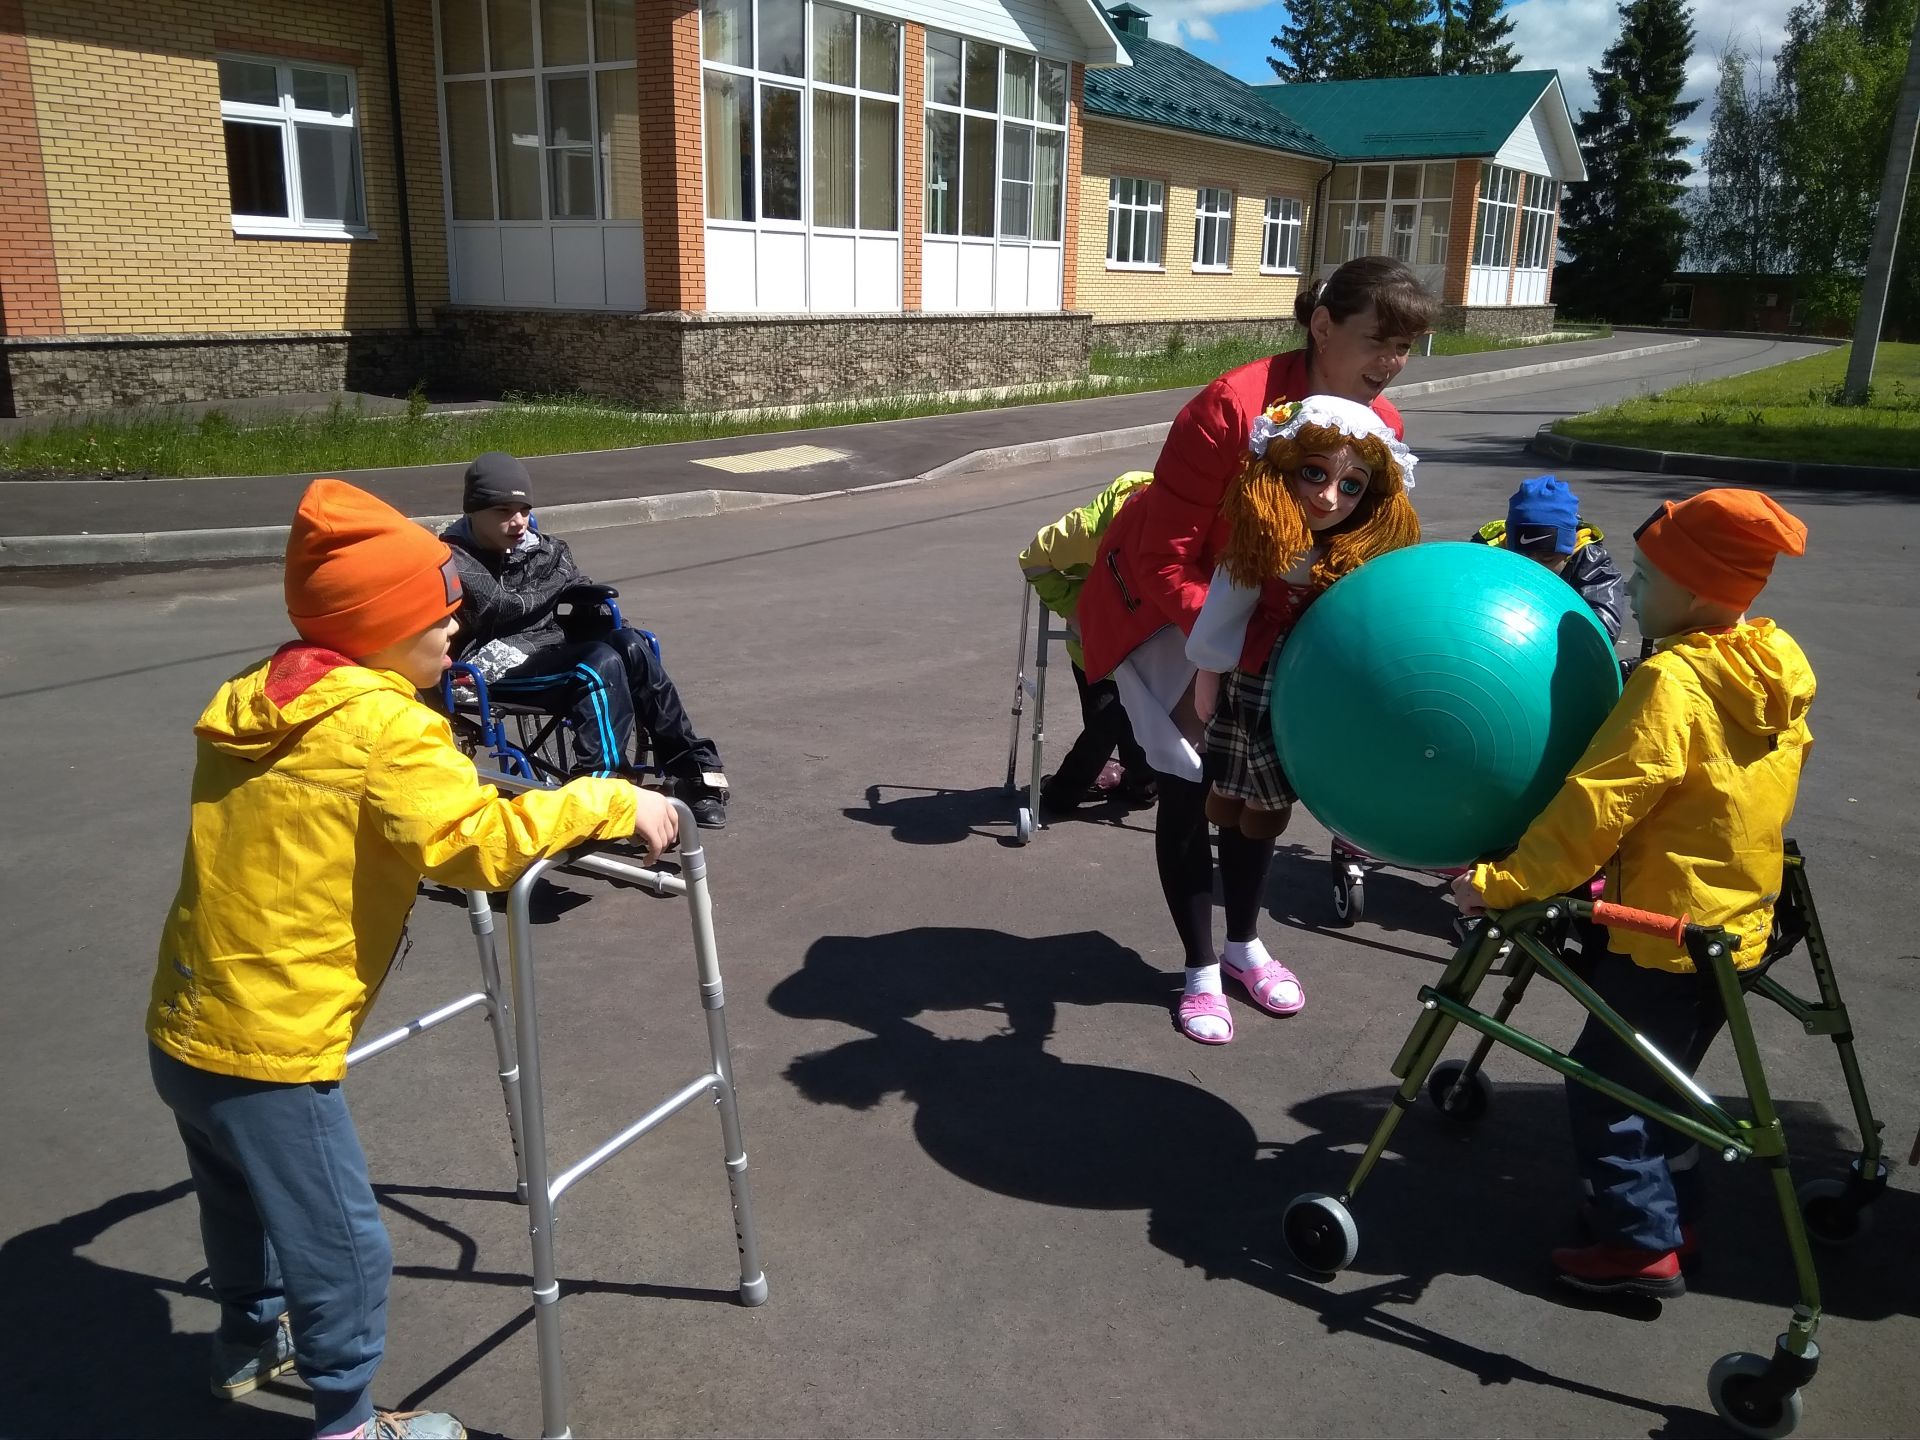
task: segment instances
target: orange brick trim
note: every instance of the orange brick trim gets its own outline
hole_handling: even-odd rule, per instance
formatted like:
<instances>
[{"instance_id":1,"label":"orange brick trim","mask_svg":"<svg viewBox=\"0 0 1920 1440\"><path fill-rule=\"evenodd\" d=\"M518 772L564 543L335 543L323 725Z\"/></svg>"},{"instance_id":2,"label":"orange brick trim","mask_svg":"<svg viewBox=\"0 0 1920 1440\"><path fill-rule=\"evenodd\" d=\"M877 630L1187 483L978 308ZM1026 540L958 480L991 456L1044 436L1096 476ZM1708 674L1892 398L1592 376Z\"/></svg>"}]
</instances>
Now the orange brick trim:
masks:
<instances>
[{"instance_id":1,"label":"orange brick trim","mask_svg":"<svg viewBox=\"0 0 1920 1440\"><path fill-rule=\"evenodd\" d=\"M36 114L34 88L25 37L22 0L0 0L0 192L7 200L0 214L0 333L14 336L63 334L65 327Z\"/></svg>"},{"instance_id":2,"label":"orange brick trim","mask_svg":"<svg viewBox=\"0 0 1920 1440\"><path fill-rule=\"evenodd\" d=\"M925 30L919 24L907 23L904 27L902 185L902 248L901 301L903 311L916 312L923 309L924 210L925 190Z\"/></svg>"},{"instance_id":3,"label":"orange brick trim","mask_svg":"<svg viewBox=\"0 0 1920 1440\"><path fill-rule=\"evenodd\" d=\"M367 64L367 58L362 50L311 44L288 35L270 36L248 33L216 31L213 36L213 44L216 51L289 60L300 60L345 67L360 67Z\"/></svg>"},{"instance_id":4,"label":"orange brick trim","mask_svg":"<svg viewBox=\"0 0 1920 1440\"><path fill-rule=\"evenodd\" d=\"M1085 140L1083 119L1084 65L1076 62L1071 65L1069 79L1069 108L1064 186L1066 196L1061 293L1062 310L1074 310L1076 302L1081 201Z\"/></svg>"},{"instance_id":5,"label":"orange brick trim","mask_svg":"<svg viewBox=\"0 0 1920 1440\"><path fill-rule=\"evenodd\" d=\"M1447 259L1440 299L1446 304L1465 305L1470 289L1470 272L1476 237L1474 232L1478 219L1477 204L1479 192L1480 162L1476 159L1461 159L1456 162Z\"/></svg>"},{"instance_id":6,"label":"orange brick trim","mask_svg":"<svg viewBox=\"0 0 1920 1440\"><path fill-rule=\"evenodd\" d=\"M650 0L635 6L639 126L642 139L642 205L648 309L697 311L705 308L702 88L699 0Z\"/></svg>"}]
</instances>

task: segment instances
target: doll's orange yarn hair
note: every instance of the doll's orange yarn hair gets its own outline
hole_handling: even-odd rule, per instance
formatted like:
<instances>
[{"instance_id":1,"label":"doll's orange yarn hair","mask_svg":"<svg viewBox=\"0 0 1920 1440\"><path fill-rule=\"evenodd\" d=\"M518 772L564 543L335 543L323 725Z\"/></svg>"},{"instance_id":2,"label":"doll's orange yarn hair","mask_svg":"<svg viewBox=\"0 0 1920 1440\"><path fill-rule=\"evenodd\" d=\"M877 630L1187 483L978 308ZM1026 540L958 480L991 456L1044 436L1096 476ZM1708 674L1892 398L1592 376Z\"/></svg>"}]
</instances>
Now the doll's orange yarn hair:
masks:
<instances>
[{"instance_id":1,"label":"doll's orange yarn hair","mask_svg":"<svg viewBox=\"0 0 1920 1440\"><path fill-rule=\"evenodd\" d=\"M1317 542L1289 480L1305 455L1353 447L1370 474L1369 486L1352 513L1331 532L1321 532L1327 548L1313 566L1312 583L1320 590L1379 554L1419 543L1422 531L1399 467L1383 440L1375 436L1353 437L1333 428L1303 424L1291 439L1275 435L1263 456L1248 454L1221 507L1231 529L1220 562L1234 582L1251 588L1289 571Z\"/></svg>"}]
</instances>

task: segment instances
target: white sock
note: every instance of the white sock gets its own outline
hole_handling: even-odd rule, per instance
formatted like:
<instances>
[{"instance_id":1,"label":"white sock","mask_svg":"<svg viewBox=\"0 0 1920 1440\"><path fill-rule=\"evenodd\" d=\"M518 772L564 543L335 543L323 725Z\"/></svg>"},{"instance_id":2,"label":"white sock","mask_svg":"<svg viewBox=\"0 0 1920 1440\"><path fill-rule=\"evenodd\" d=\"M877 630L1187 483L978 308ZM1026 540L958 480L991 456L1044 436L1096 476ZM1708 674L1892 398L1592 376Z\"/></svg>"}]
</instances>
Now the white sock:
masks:
<instances>
[{"instance_id":1,"label":"white sock","mask_svg":"<svg viewBox=\"0 0 1920 1440\"><path fill-rule=\"evenodd\" d=\"M1184 995L1205 994L1220 995L1224 993L1219 963L1185 969ZM1225 1020L1209 1016L1199 1016L1188 1022L1186 1028L1196 1036L1207 1039L1223 1039L1229 1034L1229 1026Z\"/></svg>"},{"instance_id":2,"label":"white sock","mask_svg":"<svg viewBox=\"0 0 1920 1440\"><path fill-rule=\"evenodd\" d=\"M1223 957L1224 963L1235 972L1237 977L1268 963L1272 957L1258 936L1247 942L1227 941ZM1286 1006L1298 1003L1301 998L1301 990L1296 982L1288 980L1273 988L1270 997L1277 1005Z\"/></svg>"}]
</instances>

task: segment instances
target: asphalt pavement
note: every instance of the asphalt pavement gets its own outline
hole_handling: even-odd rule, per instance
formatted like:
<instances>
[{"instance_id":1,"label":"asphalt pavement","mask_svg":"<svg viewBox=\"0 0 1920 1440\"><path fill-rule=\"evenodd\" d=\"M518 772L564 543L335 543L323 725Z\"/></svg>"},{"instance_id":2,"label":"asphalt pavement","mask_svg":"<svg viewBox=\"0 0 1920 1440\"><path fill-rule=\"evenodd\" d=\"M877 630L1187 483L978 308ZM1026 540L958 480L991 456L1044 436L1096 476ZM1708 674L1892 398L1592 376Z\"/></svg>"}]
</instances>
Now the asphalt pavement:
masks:
<instances>
[{"instance_id":1,"label":"asphalt pavement","mask_svg":"<svg viewBox=\"0 0 1920 1440\"><path fill-rule=\"evenodd\" d=\"M1704 1269L1685 1299L1643 1309L1577 1303L1553 1289L1544 1254L1570 1234L1574 1197L1559 1087L1545 1070L1496 1054L1494 1108L1472 1131L1416 1109L1357 1200L1359 1259L1331 1282L1298 1274L1278 1238L1280 1208L1299 1190L1337 1190L1391 1090L1389 1066L1448 947L1449 912L1432 881L1392 870L1373 877L1364 924L1332 929L1324 833L1302 816L1279 845L1263 934L1305 981L1306 1012L1277 1021L1236 1002L1237 1041L1213 1050L1181 1040L1167 1018L1181 959L1152 874L1151 815L1089 812L1016 847L1004 777L1022 544L1151 448L773 509L581 534L575 556L663 641L697 725L718 737L735 790L732 825L709 840L717 923L771 1302L740 1309L717 1127L703 1110L680 1116L566 1197L557 1239L576 1435L1715 1435L1705 1373L1723 1352L1768 1349L1787 1318L1793 1279L1763 1172L1715 1165ZM278 1383L232 1408L204 1398L205 1340L213 1324L181 1146L148 1083L140 1027L160 921L177 879L195 715L215 684L287 638L276 566L0 579L0 719L15 751L0 846L9 910L0 1100L0 1280L16 1309L0 1379L0 1428L19 1434L303 1435L301 1387ZM1902 1159L1920 1121L1920 959L1907 904L1920 837L1915 805L1919 504L1890 494L1778 492L1812 529L1807 557L1781 562L1764 607L1803 643L1821 680L1796 823L1890 1148ZM348 1083L397 1254L382 1405L454 1409L478 1434L539 1432L523 1211L515 1207L491 1049L479 1020L462 1019L371 1063ZM535 930L553 1147L565 1163L697 1071L704 1048L685 913L676 903L569 878L549 891ZM1405 405L1428 536L1467 535L1540 463L1519 448L1540 422L1627 392L1784 359L1771 342L1726 340L1695 353L1422 397ZM1828 1313L1801 1434L1896 1434L1920 1411L1920 1190L1901 1166L1864 1242L1820 1257ZM1756 1023L1802 1176L1838 1174L1856 1138L1831 1046L1768 1012ZM375 1024L395 1023L471 987L472 946L458 897L426 892ZM1620 542L1681 480L1564 468L1591 518ZM1572 1007L1539 993L1521 1014L1545 1039L1571 1039ZM1702 1074L1723 1093L1735 1080L1724 1044ZM1076 721L1057 689L1051 735L1064 745Z\"/></svg>"}]
</instances>

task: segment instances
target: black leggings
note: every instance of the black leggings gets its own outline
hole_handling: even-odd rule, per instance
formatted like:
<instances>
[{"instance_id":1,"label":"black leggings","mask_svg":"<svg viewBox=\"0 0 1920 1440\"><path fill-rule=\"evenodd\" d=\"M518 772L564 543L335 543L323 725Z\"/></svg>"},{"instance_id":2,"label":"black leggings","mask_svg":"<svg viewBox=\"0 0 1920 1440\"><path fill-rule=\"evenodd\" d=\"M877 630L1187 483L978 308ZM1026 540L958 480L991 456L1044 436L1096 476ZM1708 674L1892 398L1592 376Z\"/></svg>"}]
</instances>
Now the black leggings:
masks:
<instances>
[{"instance_id":1,"label":"black leggings","mask_svg":"<svg viewBox=\"0 0 1920 1440\"><path fill-rule=\"evenodd\" d=\"M1205 809L1206 783L1160 773L1155 830L1156 862L1163 893L1190 968L1215 963L1212 935L1213 868ZM1253 940L1275 841L1250 839L1234 828L1219 832L1219 865L1229 941L1242 942Z\"/></svg>"}]
</instances>

